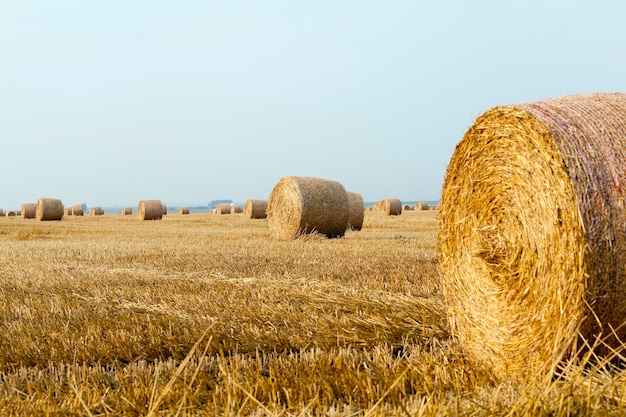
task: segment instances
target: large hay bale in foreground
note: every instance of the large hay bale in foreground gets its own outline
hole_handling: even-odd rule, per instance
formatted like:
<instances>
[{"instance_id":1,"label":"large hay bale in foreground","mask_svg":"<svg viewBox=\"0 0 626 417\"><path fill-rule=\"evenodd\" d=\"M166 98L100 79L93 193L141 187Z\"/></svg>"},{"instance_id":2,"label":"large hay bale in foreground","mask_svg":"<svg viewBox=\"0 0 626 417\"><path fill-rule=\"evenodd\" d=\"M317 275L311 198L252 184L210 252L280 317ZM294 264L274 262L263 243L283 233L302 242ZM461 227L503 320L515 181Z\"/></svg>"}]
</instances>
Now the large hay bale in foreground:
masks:
<instances>
[{"instance_id":1,"label":"large hay bale in foreground","mask_svg":"<svg viewBox=\"0 0 626 417\"><path fill-rule=\"evenodd\" d=\"M36 213L37 203L23 203L21 206L21 212L22 218L27 219L32 219L36 218Z\"/></svg>"},{"instance_id":2,"label":"large hay bale in foreground","mask_svg":"<svg viewBox=\"0 0 626 417\"><path fill-rule=\"evenodd\" d=\"M349 210L348 229L355 230L361 230L363 225L364 217L364 203L361 194L354 192L347 192L348 203L349 205Z\"/></svg>"},{"instance_id":3,"label":"large hay bale in foreground","mask_svg":"<svg viewBox=\"0 0 626 417\"><path fill-rule=\"evenodd\" d=\"M265 219L267 216L267 200L257 199L248 199L244 205L243 211L245 216L250 219Z\"/></svg>"},{"instance_id":4,"label":"large hay bale in foreground","mask_svg":"<svg viewBox=\"0 0 626 417\"><path fill-rule=\"evenodd\" d=\"M504 376L528 376L551 372L562 358L587 343L593 346L600 337L605 343L593 350L601 357L621 345L619 339L626 341L626 212L624 206L626 184L626 95L614 93L570 96L538 102L492 108L481 115L470 128L457 146L446 171L439 211L440 227L438 247L444 297L452 330L469 356Z\"/></svg>"},{"instance_id":5,"label":"large hay bale in foreground","mask_svg":"<svg viewBox=\"0 0 626 417\"><path fill-rule=\"evenodd\" d=\"M161 220L163 215L163 203L159 200L141 200L138 205L138 215L141 221L148 220Z\"/></svg>"},{"instance_id":6,"label":"large hay bale in foreground","mask_svg":"<svg viewBox=\"0 0 626 417\"><path fill-rule=\"evenodd\" d=\"M349 210L348 198L345 188L338 182L320 178L297 176L285 176L280 179L274 187L269 196L267 214L269 228L273 236L279 240L291 240L306 234L317 233L330 237L340 237L344 235L348 224Z\"/></svg>"},{"instance_id":7,"label":"large hay bale in foreground","mask_svg":"<svg viewBox=\"0 0 626 417\"><path fill-rule=\"evenodd\" d=\"M381 213L385 215L400 215L402 212L402 204L400 199L394 198L389 198L378 201L376 204L375 209Z\"/></svg>"},{"instance_id":8,"label":"large hay bale in foreground","mask_svg":"<svg viewBox=\"0 0 626 417\"><path fill-rule=\"evenodd\" d=\"M48 198L41 198L37 200L36 211L36 219L42 221L49 221L62 220L64 212L64 207L60 199Z\"/></svg>"}]
</instances>

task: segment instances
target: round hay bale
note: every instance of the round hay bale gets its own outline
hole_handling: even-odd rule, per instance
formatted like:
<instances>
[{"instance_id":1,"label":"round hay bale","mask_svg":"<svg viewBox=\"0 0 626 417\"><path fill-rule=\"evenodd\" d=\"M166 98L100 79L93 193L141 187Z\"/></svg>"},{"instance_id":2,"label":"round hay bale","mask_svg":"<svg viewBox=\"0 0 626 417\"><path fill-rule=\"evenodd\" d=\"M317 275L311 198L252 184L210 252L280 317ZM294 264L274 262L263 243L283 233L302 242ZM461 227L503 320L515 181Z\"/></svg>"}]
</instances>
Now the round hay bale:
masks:
<instances>
[{"instance_id":1,"label":"round hay bale","mask_svg":"<svg viewBox=\"0 0 626 417\"><path fill-rule=\"evenodd\" d=\"M37 203L23 203L21 207L21 212L22 218L27 219L32 219L36 218L36 213Z\"/></svg>"},{"instance_id":2,"label":"round hay bale","mask_svg":"<svg viewBox=\"0 0 626 417\"><path fill-rule=\"evenodd\" d=\"M221 203L216 205L216 213L219 214L230 214L231 210L230 209L230 204L228 203Z\"/></svg>"},{"instance_id":3,"label":"round hay bale","mask_svg":"<svg viewBox=\"0 0 626 417\"><path fill-rule=\"evenodd\" d=\"M301 235L317 233L333 238L344 236L347 227L349 215L349 206L347 194L344 187L338 182L321 178L290 176L280 178L269 196L267 214L269 228L273 236L279 240L292 240Z\"/></svg>"},{"instance_id":4,"label":"round hay bale","mask_svg":"<svg viewBox=\"0 0 626 417\"><path fill-rule=\"evenodd\" d=\"M376 207L377 211L378 211L385 215L400 215L402 212L402 204L400 200L396 198L387 198L389 199L384 199L377 202Z\"/></svg>"},{"instance_id":5,"label":"round hay bale","mask_svg":"<svg viewBox=\"0 0 626 417\"><path fill-rule=\"evenodd\" d=\"M73 215L72 214L71 209L70 207L66 207L65 209L64 207L64 215L67 216Z\"/></svg>"},{"instance_id":6,"label":"round hay bale","mask_svg":"<svg viewBox=\"0 0 626 417\"><path fill-rule=\"evenodd\" d=\"M99 216L104 215L104 211L101 207L97 206L90 208L89 215L92 216Z\"/></svg>"},{"instance_id":7,"label":"round hay bale","mask_svg":"<svg viewBox=\"0 0 626 417\"><path fill-rule=\"evenodd\" d=\"M404 205L403 207L403 211L408 211L415 210L416 208L416 207L409 205Z\"/></svg>"},{"instance_id":8,"label":"round hay bale","mask_svg":"<svg viewBox=\"0 0 626 417\"><path fill-rule=\"evenodd\" d=\"M349 229L358 231L362 229L364 218L364 203L361 194L354 192L347 192L347 195L349 207L349 216L347 228Z\"/></svg>"},{"instance_id":9,"label":"round hay bale","mask_svg":"<svg viewBox=\"0 0 626 417\"><path fill-rule=\"evenodd\" d=\"M121 209L121 215L125 216L126 215L132 215L133 211L131 207L126 207Z\"/></svg>"},{"instance_id":10,"label":"round hay bale","mask_svg":"<svg viewBox=\"0 0 626 417\"><path fill-rule=\"evenodd\" d=\"M138 207L138 213L140 220L161 220L163 215L163 205L160 200L140 200Z\"/></svg>"},{"instance_id":11,"label":"round hay bale","mask_svg":"<svg viewBox=\"0 0 626 417\"><path fill-rule=\"evenodd\" d=\"M11 210L6 212L6 217L16 217L16 211Z\"/></svg>"},{"instance_id":12,"label":"round hay bale","mask_svg":"<svg viewBox=\"0 0 626 417\"><path fill-rule=\"evenodd\" d=\"M537 373L551 372L561 359L585 346L595 346L594 353L600 357L621 346L620 340L626 340L626 217L624 206L626 191L626 94L611 93L570 96L531 103L492 108L477 118L457 146L446 171L439 211L438 255L442 274L442 289L452 330L469 356L503 375L527 377Z\"/></svg>"},{"instance_id":13,"label":"round hay bale","mask_svg":"<svg viewBox=\"0 0 626 417\"><path fill-rule=\"evenodd\" d=\"M186 215L188 215L190 212L189 207L183 206L184 207L179 207L179 214Z\"/></svg>"},{"instance_id":14,"label":"round hay bale","mask_svg":"<svg viewBox=\"0 0 626 417\"><path fill-rule=\"evenodd\" d=\"M429 206L427 202L418 202L417 204L416 202L415 210L429 210Z\"/></svg>"},{"instance_id":15,"label":"round hay bale","mask_svg":"<svg viewBox=\"0 0 626 417\"><path fill-rule=\"evenodd\" d=\"M245 216L250 219L265 219L267 216L267 200L257 199L248 199L244 205L243 211Z\"/></svg>"},{"instance_id":16,"label":"round hay bale","mask_svg":"<svg viewBox=\"0 0 626 417\"><path fill-rule=\"evenodd\" d=\"M237 205L234 205L230 207L230 214L233 214L242 213L243 211L242 207Z\"/></svg>"},{"instance_id":17,"label":"round hay bale","mask_svg":"<svg viewBox=\"0 0 626 417\"><path fill-rule=\"evenodd\" d=\"M64 207L61 200L52 198L39 198L36 207L36 219L42 221L47 221L62 220L64 212Z\"/></svg>"},{"instance_id":18,"label":"round hay bale","mask_svg":"<svg viewBox=\"0 0 626 417\"><path fill-rule=\"evenodd\" d=\"M71 211L71 215L76 216L83 216L84 214L84 212L82 204L78 204L70 207Z\"/></svg>"}]
</instances>

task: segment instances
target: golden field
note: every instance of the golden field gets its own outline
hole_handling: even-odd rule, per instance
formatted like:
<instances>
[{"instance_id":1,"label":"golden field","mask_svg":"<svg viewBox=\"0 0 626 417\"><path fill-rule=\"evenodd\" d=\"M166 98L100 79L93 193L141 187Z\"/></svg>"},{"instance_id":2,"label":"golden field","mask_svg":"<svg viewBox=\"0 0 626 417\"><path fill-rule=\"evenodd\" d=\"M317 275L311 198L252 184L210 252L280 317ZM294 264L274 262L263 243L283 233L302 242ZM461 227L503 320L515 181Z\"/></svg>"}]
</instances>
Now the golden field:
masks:
<instances>
[{"instance_id":1,"label":"golden field","mask_svg":"<svg viewBox=\"0 0 626 417\"><path fill-rule=\"evenodd\" d=\"M0 415L138 415L168 416L261 415L299 416L450 415L626 415L626 372L608 367L579 364L564 365L561 376L527 383L504 381L468 361L449 330L440 294L437 251L437 211L407 211L396 217L366 211L362 232L348 231L341 240L309 236L288 242L272 241L266 220L249 220L241 214L219 215L206 213L168 214L160 221L139 221L136 216L65 217L63 221L47 222L18 218L0 218Z\"/></svg>"}]
</instances>

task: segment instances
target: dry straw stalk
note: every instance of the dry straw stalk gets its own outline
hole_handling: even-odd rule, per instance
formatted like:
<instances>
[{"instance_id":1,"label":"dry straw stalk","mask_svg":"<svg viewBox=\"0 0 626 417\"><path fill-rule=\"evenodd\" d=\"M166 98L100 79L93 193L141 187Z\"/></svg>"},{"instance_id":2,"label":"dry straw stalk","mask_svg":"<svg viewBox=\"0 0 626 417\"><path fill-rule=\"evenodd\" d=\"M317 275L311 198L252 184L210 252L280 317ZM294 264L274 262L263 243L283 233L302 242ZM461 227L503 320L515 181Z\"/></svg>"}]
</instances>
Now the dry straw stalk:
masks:
<instances>
[{"instance_id":1,"label":"dry straw stalk","mask_svg":"<svg viewBox=\"0 0 626 417\"><path fill-rule=\"evenodd\" d=\"M458 144L446 172L440 207L440 230L438 245L443 292L452 329L469 355L502 375L524 376L551 371L563 356L586 343L593 345L602 337L605 344L594 351L600 356L621 345L617 339L626 340L626 212L623 207L626 189L626 95L614 93L571 96L531 103L492 108L479 117Z\"/></svg>"},{"instance_id":2,"label":"dry straw stalk","mask_svg":"<svg viewBox=\"0 0 626 417\"><path fill-rule=\"evenodd\" d=\"M62 220L64 212L64 207L61 200L52 198L39 198L36 207L36 216L37 220L43 221L58 220Z\"/></svg>"},{"instance_id":3,"label":"dry straw stalk","mask_svg":"<svg viewBox=\"0 0 626 417\"><path fill-rule=\"evenodd\" d=\"M36 218L36 213L37 203L23 203L21 207L21 210L22 218L27 219L32 219Z\"/></svg>"},{"instance_id":4,"label":"dry straw stalk","mask_svg":"<svg viewBox=\"0 0 626 417\"><path fill-rule=\"evenodd\" d=\"M265 219L267 216L267 200L259 199L248 199L244 205L243 212L245 217L252 219Z\"/></svg>"},{"instance_id":5,"label":"dry straw stalk","mask_svg":"<svg viewBox=\"0 0 626 417\"><path fill-rule=\"evenodd\" d=\"M160 200L141 200L138 205L138 215L141 221L148 220L161 220L163 215L163 208L164 206Z\"/></svg>"},{"instance_id":6,"label":"dry straw stalk","mask_svg":"<svg viewBox=\"0 0 626 417\"><path fill-rule=\"evenodd\" d=\"M338 182L320 178L296 176L285 176L278 181L271 192L268 201L268 225L273 236L278 240L291 240L301 235L317 233L330 237L340 237L344 235L348 224L349 210L348 198L345 188Z\"/></svg>"},{"instance_id":7,"label":"dry straw stalk","mask_svg":"<svg viewBox=\"0 0 626 417\"><path fill-rule=\"evenodd\" d=\"M349 215L348 228L354 230L361 230L363 225L364 217L364 202L361 194L354 192L347 192L347 195L349 207Z\"/></svg>"}]
</instances>

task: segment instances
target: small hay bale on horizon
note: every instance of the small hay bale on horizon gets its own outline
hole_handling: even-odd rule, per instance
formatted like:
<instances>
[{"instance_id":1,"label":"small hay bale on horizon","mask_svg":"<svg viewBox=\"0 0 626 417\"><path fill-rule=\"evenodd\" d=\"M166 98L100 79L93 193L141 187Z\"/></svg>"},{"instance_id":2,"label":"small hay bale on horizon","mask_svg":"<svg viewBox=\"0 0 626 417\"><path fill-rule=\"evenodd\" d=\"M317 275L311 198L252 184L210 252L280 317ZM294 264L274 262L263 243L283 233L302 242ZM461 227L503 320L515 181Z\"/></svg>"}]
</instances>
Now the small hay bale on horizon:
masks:
<instances>
[{"instance_id":1,"label":"small hay bale on horizon","mask_svg":"<svg viewBox=\"0 0 626 417\"><path fill-rule=\"evenodd\" d=\"M64 213L64 207L61 200L53 198L39 198L37 202L36 209L36 219L40 221L58 221L62 220Z\"/></svg>"},{"instance_id":2,"label":"small hay bale on horizon","mask_svg":"<svg viewBox=\"0 0 626 417\"><path fill-rule=\"evenodd\" d=\"M230 214L235 214L242 213L243 211L242 207L238 205L232 205L230 208Z\"/></svg>"},{"instance_id":3,"label":"small hay bale on horizon","mask_svg":"<svg viewBox=\"0 0 626 417\"><path fill-rule=\"evenodd\" d=\"M138 215L139 219L143 221L148 220L161 220L163 215L163 203L159 200L154 199L152 200L141 200L138 205Z\"/></svg>"},{"instance_id":4,"label":"small hay bale on horizon","mask_svg":"<svg viewBox=\"0 0 626 417\"><path fill-rule=\"evenodd\" d=\"M133 210L132 207L124 207L123 209L122 207L121 214L122 216L131 215L133 214Z\"/></svg>"},{"instance_id":5,"label":"small hay bale on horizon","mask_svg":"<svg viewBox=\"0 0 626 417\"><path fill-rule=\"evenodd\" d=\"M35 219L36 217L36 213L37 203L22 203L21 208L21 214L22 218L27 219Z\"/></svg>"},{"instance_id":6,"label":"small hay bale on horizon","mask_svg":"<svg viewBox=\"0 0 626 417\"><path fill-rule=\"evenodd\" d=\"M179 207L178 212L182 215L188 215L190 212L189 207L185 206L181 206L183 207Z\"/></svg>"},{"instance_id":7,"label":"small hay bale on horizon","mask_svg":"<svg viewBox=\"0 0 626 417\"><path fill-rule=\"evenodd\" d=\"M263 219L267 218L267 200L259 199L248 199L245 204L243 211L246 218L253 219Z\"/></svg>"},{"instance_id":8,"label":"small hay bale on horizon","mask_svg":"<svg viewBox=\"0 0 626 417\"><path fill-rule=\"evenodd\" d=\"M416 207L411 205L404 205L403 207L403 211L411 211L416 209Z\"/></svg>"},{"instance_id":9,"label":"small hay bale on horizon","mask_svg":"<svg viewBox=\"0 0 626 417\"><path fill-rule=\"evenodd\" d=\"M429 210L429 206L427 202L421 201L423 202L418 202L416 205L415 210Z\"/></svg>"},{"instance_id":10,"label":"small hay bale on horizon","mask_svg":"<svg viewBox=\"0 0 626 417\"><path fill-rule=\"evenodd\" d=\"M349 205L346 191L342 184L336 181L312 177L296 176L285 176L280 179L272 190L268 200L267 216L270 231L273 237L278 240L292 240L300 236L316 233L332 238L344 236L347 227L349 214Z\"/></svg>"},{"instance_id":11,"label":"small hay bale on horizon","mask_svg":"<svg viewBox=\"0 0 626 417\"><path fill-rule=\"evenodd\" d=\"M17 216L17 212L14 210L10 210L5 213L5 217L15 217Z\"/></svg>"},{"instance_id":12,"label":"small hay bale on horizon","mask_svg":"<svg viewBox=\"0 0 626 417\"><path fill-rule=\"evenodd\" d=\"M360 231L363 225L365 212L364 207L364 202L361 194L355 192L351 192L347 191L347 195L349 207L349 215L347 228L356 231Z\"/></svg>"},{"instance_id":13,"label":"small hay bale on horizon","mask_svg":"<svg viewBox=\"0 0 626 417\"><path fill-rule=\"evenodd\" d=\"M402 204L400 199L396 198L387 198L378 201L375 206L376 210L384 215L392 216L393 215L401 215L402 211Z\"/></svg>"},{"instance_id":14,"label":"small hay bale on horizon","mask_svg":"<svg viewBox=\"0 0 626 417\"><path fill-rule=\"evenodd\" d=\"M600 362L624 354L622 341L626 340L626 219L624 204L626 196L626 93L597 93L568 96L536 102L494 107L479 116L457 145L446 171L438 215L440 224L437 247L443 297L452 334L470 359L505 378L528 378L552 374L562 359L590 354Z\"/></svg>"},{"instance_id":15,"label":"small hay bale on horizon","mask_svg":"<svg viewBox=\"0 0 626 417\"><path fill-rule=\"evenodd\" d=\"M89 211L89 216L100 216L104 215L104 210L99 206L93 206Z\"/></svg>"},{"instance_id":16,"label":"small hay bale on horizon","mask_svg":"<svg viewBox=\"0 0 626 417\"><path fill-rule=\"evenodd\" d=\"M70 207L71 211L71 215L76 216L82 216L84 215L84 211L83 206L82 204L75 204L77 205L73 205Z\"/></svg>"},{"instance_id":17,"label":"small hay bale on horizon","mask_svg":"<svg viewBox=\"0 0 626 417\"><path fill-rule=\"evenodd\" d=\"M217 214L229 214L231 213L230 204L228 203L220 203L219 205L218 203L215 209Z\"/></svg>"}]
</instances>

